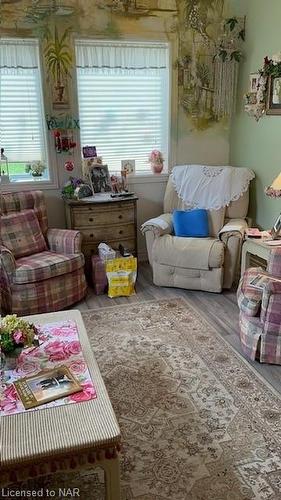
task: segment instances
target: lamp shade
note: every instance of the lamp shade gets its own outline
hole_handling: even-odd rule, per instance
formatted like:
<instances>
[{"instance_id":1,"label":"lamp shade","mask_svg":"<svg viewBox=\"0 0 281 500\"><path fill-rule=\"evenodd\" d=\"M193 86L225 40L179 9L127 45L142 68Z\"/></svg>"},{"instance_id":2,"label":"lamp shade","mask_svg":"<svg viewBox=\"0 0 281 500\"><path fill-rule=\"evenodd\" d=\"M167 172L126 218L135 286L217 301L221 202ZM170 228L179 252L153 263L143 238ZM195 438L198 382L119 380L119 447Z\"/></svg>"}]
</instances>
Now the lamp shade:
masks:
<instances>
[{"instance_id":1,"label":"lamp shade","mask_svg":"<svg viewBox=\"0 0 281 500\"><path fill-rule=\"evenodd\" d=\"M281 197L281 171L280 173L274 180L271 185L272 186L267 187L265 190L266 195L273 198Z\"/></svg>"}]
</instances>

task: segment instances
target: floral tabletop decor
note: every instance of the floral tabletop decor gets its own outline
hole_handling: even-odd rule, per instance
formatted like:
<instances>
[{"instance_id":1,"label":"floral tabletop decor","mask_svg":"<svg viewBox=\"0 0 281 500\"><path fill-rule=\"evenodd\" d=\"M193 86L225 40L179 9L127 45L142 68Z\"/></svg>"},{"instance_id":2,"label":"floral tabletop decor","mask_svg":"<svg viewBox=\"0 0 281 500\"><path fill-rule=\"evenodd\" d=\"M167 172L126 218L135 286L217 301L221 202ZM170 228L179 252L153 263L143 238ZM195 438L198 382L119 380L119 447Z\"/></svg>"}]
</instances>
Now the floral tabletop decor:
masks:
<instances>
[{"instance_id":1,"label":"floral tabletop decor","mask_svg":"<svg viewBox=\"0 0 281 500\"><path fill-rule=\"evenodd\" d=\"M161 173L163 169L164 163L164 159L162 153L158 150L152 150L149 156L149 161L151 165L151 170L152 168L153 173Z\"/></svg>"},{"instance_id":2,"label":"floral tabletop decor","mask_svg":"<svg viewBox=\"0 0 281 500\"><path fill-rule=\"evenodd\" d=\"M38 339L38 335L37 328L33 324L26 321L20 318L15 315L8 315L2 319L0 325L0 341L1 353L8 357L18 355L25 347L39 346Z\"/></svg>"},{"instance_id":3,"label":"floral tabletop decor","mask_svg":"<svg viewBox=\"0 0 281 500\"><path fill-rule=\"evenodd\" d=\"M25 169L26 173L32 173L30 174L34 177L41 177L46 169L46 166L42 161L38 160L39 161L34 161L30 163L26 164Z\"/></svg>"},{"instance_id":4,"label":"floral tabletop decor","mask_svg":"<svg viewBox=\"0 0 281 500\"><path fill-rule=\"evenodd\" d=\"M70 176L68 181L64 184L62 191L61 191L63 199L71 199L75 198L75 191L85 184L85 182L83 179L71 176ZM89 197L89 192L88 195Z\"/></svg>"},{"instance_id":5,"label":"floral tabletop decor","mask_svg":"<svg viewBox=\"0 0 281 500\"><path fill-rule=\"evenodd\" d=\"M97 396L80 344L77 326L74 321L62 321L54 323L35 326L38 333L39 345L22 351L17 360L17 365L15 369L5 369L2 375L2 385L0 393L0 415L2 416L30 411L40 411L41 409L54 407L72 403L78 403L96 398ZM21 378L33 376L44 370L48 371L62 365L66 366L75 377L82 387L82 391L61 398L47 403L32 409L26 410L15 388L14 383ZM21 330L17 330L15 336L17 340L21 338ZM27 336L30 342L32 337ZM18 321L24 321L15 317ZM2 346L2 334L1 336L1 348Z\"/></svg>"}]
</instances>

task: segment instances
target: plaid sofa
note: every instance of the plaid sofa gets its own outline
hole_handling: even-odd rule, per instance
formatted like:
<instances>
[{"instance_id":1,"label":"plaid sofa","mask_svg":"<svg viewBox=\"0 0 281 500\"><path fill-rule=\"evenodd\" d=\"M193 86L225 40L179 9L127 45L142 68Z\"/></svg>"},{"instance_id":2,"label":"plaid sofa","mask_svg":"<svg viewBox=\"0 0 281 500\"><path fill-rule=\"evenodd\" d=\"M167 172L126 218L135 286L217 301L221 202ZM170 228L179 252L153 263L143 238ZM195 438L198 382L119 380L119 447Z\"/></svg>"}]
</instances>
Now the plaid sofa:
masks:
<instances>
[{"instance_id":1,"label":"plaid sofa","mask_svg":"<svg viewBox=\"0 0 281 500\"><path fill-rule=\"evenodd\" d=\"M1 313L11 313L22 315L50 312L63 309L82 299L86 292L86 282L84 272L84 257L81 251L81 234L77 231L48 228L47 214L44 196L41 191L32 191L28 192L6 193L0 196L0 231L1 239L0 243L1 251L0 281L1 289ZM33 239L32 230L38 232ZM25 227L30 231L25 233Z\"/></svg>"},{"instance_id":2,"label":"plaid sofa","mask_svg":"<svg viewBox=\"0 0 281 500\"><path fill-rule=\"evenodd\" d=\"M240 281L237 293L237 296L240 313L239 317L241 346L246 356L252 360L258 359L262 363L281 364L281 282L270 281L262 292L250 286L250 281L259 274L281 278L281 248L276 248L271 251L266 272L259 268L251 268L246 271Z\"/></svg>"}]
</instances>

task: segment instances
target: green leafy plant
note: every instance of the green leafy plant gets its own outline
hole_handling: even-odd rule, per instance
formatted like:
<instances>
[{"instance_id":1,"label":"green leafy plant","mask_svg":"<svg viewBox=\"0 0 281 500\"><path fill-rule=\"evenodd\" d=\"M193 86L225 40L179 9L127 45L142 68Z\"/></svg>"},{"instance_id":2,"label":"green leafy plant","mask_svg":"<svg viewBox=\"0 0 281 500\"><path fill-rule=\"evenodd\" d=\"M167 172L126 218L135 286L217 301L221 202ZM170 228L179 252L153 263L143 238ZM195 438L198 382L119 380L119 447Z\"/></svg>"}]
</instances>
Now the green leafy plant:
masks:
<instances>
[{"instance_id":1,"label":"green leafy plant","mask_svg":"<svg viewBox=\"0 0 281 500\"><path fill-rule=\"evenodd\" d=\"M46 61L46 65L48 70L52 75L57 86L62 85L66 77L70 75L70 71L72 67L73 63L71 52L69 51L69 47L66 42L70 32L70 28L67 28L61 36L60 38L57 27L55 27L54 38L49 41L44 52L45 57Z\"/></svg>"}]
</instances>

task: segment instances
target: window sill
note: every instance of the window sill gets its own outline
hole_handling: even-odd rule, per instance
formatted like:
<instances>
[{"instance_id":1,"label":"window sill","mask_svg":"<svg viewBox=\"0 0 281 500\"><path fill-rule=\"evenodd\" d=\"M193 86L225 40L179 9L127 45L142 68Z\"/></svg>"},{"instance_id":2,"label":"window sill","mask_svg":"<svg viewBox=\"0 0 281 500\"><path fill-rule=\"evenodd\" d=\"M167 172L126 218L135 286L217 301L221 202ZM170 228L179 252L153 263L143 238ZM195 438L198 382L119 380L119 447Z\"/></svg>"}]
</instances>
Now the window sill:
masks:
<instances>
[{"instance_id":1,"label":"window sill","mask_svg":"<svg viewBox=\"0 0 281 500\"><path fill-rule=\"evenodd\" d=\"M159 183L163 183L168 181L169 175L168 173L154 174L145 173L143 174L128 175L128 184L136 184Z\"/></svg>"},{"instance_id":2,"label":"window sill","mask_svg":"<svg viewBox=\"0 0 281 500\"><path fill-rule=\"evenodd\" d=\"M29 181L27 182L21 181L17 182L13 182L2 184L0 182L0 189L2 193L21 191L38 190L58 189L58 185L57 182L53 181Z\"/></svg>"}]
</instances>

